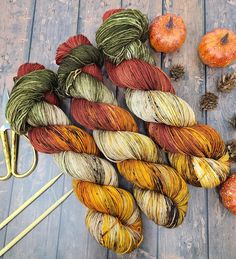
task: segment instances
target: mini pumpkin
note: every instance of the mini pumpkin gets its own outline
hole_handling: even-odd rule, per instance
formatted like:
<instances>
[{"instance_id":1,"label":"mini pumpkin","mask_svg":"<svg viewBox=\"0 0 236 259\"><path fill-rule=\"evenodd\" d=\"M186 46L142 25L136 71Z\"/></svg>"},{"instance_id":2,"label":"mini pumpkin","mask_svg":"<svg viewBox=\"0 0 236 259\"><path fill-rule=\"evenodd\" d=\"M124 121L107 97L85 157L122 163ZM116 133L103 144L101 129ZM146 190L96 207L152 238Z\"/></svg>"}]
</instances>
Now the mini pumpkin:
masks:
<instances>
[{"instance_id":1,"label":"mini pumpkin","mask_svg":"<svg viewBox=\"0 0 236 259\"><path fill-rule=\"evenodd\" d=\"M154 20L151 24L149 30L149 38L151 46L157 51L166 53L173 52L180 48L183 44L186 38L186 27L182 18L181 17L174 14L167 13L167 14L160 16L156 17Z\"/></svg>"},{"instance_id":2,"label":"mini pumpkin","mask_svg":"<svg viewBox=\"0 0 236 259\"><path fill-rule=\"evenodd\" d=\"M224 67L229 65L236 61L236 36L233 31L232 31L228 29L222 29L218 28L204 35L202 38L198 48L199 54L200 57L203 63L211 67Z\"/></svg>"},{"instance_id":3,"label":"mini pumpkin","mask_svg":"<svg viewBox=\"0 0 236 259\"><path fill-rule=\"evenodd\" d=\"M221 191L220 189L220 193L222 200L222 201L225 207L232 213L236 215L236 174L233 174L226 180L222 186Z\"/></svg>"}]
</instances>

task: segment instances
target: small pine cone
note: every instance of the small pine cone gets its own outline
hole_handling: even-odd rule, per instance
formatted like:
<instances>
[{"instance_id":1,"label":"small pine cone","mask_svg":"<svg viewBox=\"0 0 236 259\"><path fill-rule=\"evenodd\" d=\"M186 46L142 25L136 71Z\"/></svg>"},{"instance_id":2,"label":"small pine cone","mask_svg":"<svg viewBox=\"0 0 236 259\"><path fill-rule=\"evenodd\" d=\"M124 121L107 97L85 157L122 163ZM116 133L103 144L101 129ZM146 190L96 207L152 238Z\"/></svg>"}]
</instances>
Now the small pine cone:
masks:
<instances>
[{"instance_id":1,"label":"small pine cone","mask_svg":"<svg viewBox=\"0 0 236 259\"><path fill-rule=\"evenodd\" d=\"M236 162L236 141L232 141L234 142L229 143L225 146L227 146L228 153L229 151L230 160Z\"/></svg>"},{"instance_id":2,"label":"small pine cone","mask_svg":"<svg viewBox=\"0 0 236 259\"><path fill-rule=\"evenodd\" d=\"M222 76L218 82L218 83L217 87L218 91L223 92L229 92L233 90L236 86L236 72L232 73L230 73Z\"/></svg>"},{"instance_id":3,"label":"small pine cone","mask_svg":"<svg viewBox=\"0 0 236 259\"><path fill-rule=\"evenodd\" d=\"M170 77L175 81L176 81L183 77L185 73L184 68L185 67L179 64L175 65L173 65L170 69Z\"/></svg>"},{"instance_id":4,"label":"small pine cone","mask_svg":"<svg viewBox=\"0 0 236 259\"><path fill-rule=\"evenodd\" d=\"M200 105L201 109L206 110L210 110L216 108L218 103L218 95L217 97L214 93L208 92L206 94L202 95L201 99L200 100Z\"/></svg>"}]
</instances>

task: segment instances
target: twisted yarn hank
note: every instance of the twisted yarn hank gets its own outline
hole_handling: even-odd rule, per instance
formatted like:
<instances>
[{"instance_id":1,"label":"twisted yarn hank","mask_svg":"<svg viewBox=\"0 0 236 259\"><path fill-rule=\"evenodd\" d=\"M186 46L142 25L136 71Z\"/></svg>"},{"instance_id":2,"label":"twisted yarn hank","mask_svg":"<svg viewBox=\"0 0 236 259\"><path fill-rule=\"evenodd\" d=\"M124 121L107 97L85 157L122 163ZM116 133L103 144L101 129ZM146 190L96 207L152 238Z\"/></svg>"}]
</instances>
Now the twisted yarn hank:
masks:
<instances>
[{"instance_id":1,"label":"twisted yarn hank","mask_svg":"<svg viewBox=\"0 0 236 259\"><path fill-rule=\"evenodd\" d=\"M89 209L86 216L86 224L90 232L100 244L119 253L125 253L130 252L139 246L143 238L142 233L142 225L139 210L132 195L128 192L122 189L118 188L118 180L117 175L112 165L105 160L98 157L99 153L98 149L92 137L87 133L78 127L70 125L70 121L64 113L58 106L59 102L54 92L57 87L58 82L56 74L50 70L46 69L40 64L27 64L22 65L19 69L15 84L11 93L7 107L6 116L13 130L20 134L27 133L32 144L37 151L53 154L55 160L61 169L67 174L74 178L73 183L73 188L76 195L83 204Z\"/></svg>"},{"instance_id":2,"label":"twisted yarn hank","mask_svg":"<svg viewBox=\"0 0 236 259\"><path fill-rule=\"evenodd\" d=\"M138 128L133 118L129 112L117 106L117 102L112 93L103 83L102 73L99 67L101 64L102 58L100 54L83 35L78 35L70 38L59 46L57 50L56 62L59 64L58 73L60 84L59 90L63 95L72 97L71 113L77 122L93 131L95 141L99 148L108 159L117 163L119 172L129 181L134 183L134 195L139 206L146 215L156 223L171 228L175 227L181 224L186 214L189 195L187 184L177 173L174 169L166 165L160 163L162 160L156 145L150 138L141 134L137 133ZM86 56L84 52L85 46L90 46L92 55L90 57ZM73 61L78 60L76 69ZM92 56L96 51L97 57Z\"/></svg>"},{"instance_id":3,"label":"twisted yarn hank","mask_svg":"<svg viewBox=\"0 0 236 259\"><path fill-rule=\"evenodd\" d=\"M227 177L229 173L229 158L228 154L225 150L225 145L218 132L208 125L197 124L193 110L187 103L176 95L173 87L170 81L164 72L149 61L151 59L151 55L145 44L148 27L148 22L146 18L139 10L108 10L104 15L104 21L96 33L96 40L98 47L106 57L106 69L111 80L115 84L121 87L128 88L125 96L127 105L134 114L148 123L148 131L153 140L164 149L169 152L169 159L171 164L186 181L193 185L208 188L212 188L223 182ZM145 49L145 57L139 54L139 49ZM137 47L137 42L139 42L139 47ZM125 24L125 28L121 23Z\"/></svg>"}]
</instances>

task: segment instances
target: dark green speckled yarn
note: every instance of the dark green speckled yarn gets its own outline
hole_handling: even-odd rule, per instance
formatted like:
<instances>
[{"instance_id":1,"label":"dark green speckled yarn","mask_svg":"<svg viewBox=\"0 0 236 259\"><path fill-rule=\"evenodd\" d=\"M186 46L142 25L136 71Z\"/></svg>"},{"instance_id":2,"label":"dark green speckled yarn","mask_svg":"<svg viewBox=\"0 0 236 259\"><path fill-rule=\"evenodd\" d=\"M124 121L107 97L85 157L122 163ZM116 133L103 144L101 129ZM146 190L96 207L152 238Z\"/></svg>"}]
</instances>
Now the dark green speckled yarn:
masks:
<instances>
[{"instance_id":1,"label":"dark green speckled yarn","mask_svg":"<svg viewBox=\"0 0 236 259\"><path fill-rule=\"evenodd\" d=\"M118 13L114 14L101 25L96 34L96 40L98 48L102 50L107 58L113 63L118 64L125 60L128 60L134 58L141 59L151 64L155 64L154 60L151 56L148 49L144 43L148 37L148 21L146 17L141 12L137 10L128 9Z\"/></svg>"},{"instance_id":2,"label":"dark green speckled yarn","mask_svg":"<svg viewBox=\"0 0 236 259\"><path fill-rule=\"evenodd\" d=\"M91 45L83 45L76 48L72 49L68 55L61 62L58 71L58 78L59 82L58 93L61 95L65 95L65 88L67 84L67 80L70 80L70 74L79 69L87 65L95 63L99 66L102 66L103 62L103 57L101 53L98 49Z\"/></svg>"},{"instance_id":3,"label":"dark green speckled yarn","mask_svg":"<svg viewBox=\"0 0 236 259\"><path fill-rule=\"evenodd\" d=\"M39 70L31 72L21 78L15 82L14 89L11 94L8 104L7 103L6 116L7 120L11 123L11 128L19 134L25 134L30 126L27 122L29 112L36 103L40 103L44 97L45 92L52 91L57 87L57 75L53 71L46 69L42 70Z\"/></svg>"}]
</instances>

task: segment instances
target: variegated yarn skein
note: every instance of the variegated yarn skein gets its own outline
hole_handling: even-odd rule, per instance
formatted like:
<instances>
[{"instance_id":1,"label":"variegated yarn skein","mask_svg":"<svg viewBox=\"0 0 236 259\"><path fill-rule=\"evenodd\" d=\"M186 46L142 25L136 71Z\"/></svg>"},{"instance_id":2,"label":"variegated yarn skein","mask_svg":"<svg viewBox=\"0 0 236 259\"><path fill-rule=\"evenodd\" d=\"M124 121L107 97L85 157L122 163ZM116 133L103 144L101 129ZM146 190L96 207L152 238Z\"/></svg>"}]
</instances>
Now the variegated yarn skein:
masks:
<instances>
[{"instance_id":1,"label":"variegated yarn skein","mask_svg":"<svg viewBox=\"0 0 236 259\"><path fill-rule=\"evenodd\" d=\"M175 91L168 77L162 70L155 66L155 63L145 43L148 37L148 20L140 11L129 9L125 10L115 9L106 12L103 17L104 21L96 33L96 40L98 47L103 53L106 59L106 69L111 80L114 84L121 87L128 88L126 92L126 102L129 108L135 115L148 123L148 131L153 140L165 150L169 152L169 157L170 163L186 181L193 185L208 188L212 188L223 182L227 177L229 173L229 158L228 154L225 150L225 145L221 137L216 130L207 125L197 124L194 112L190 106L182 99L175 95Z\"/></svg>"},{"instance_id":2,"label":"variegated yarn skein","mask_svg":"<svg viewBox=\"0 0 236 259\"><path fill-rule=\"evenodd\" d=\"M42 65L26 63L19 68L16 82L11 93L7 108L6 116L13 130L20 134L28 132L29 139L36 150L40 152L52 154L60 168L67 174L74 178L73 183L74 192L81 202L89 209L86 216L86 224L90 232L99 243L107 248L111 249L118 253L127 253L137 248L143 239L141 218L139 210L133 197L130 193L122 189L118 188L118 180L117 175L112 165L105 160L98 157L99 151L93 139L89 134L77 127L70 125L70 121L64 113L58 106L58 100L54 92L57 87L58 81L57 75L50 70L44 68Z\"/></svg>"},{"instance_id":3,"label":"variegated yarn skein","mask_svg":"<svg viewBox=\"0 0 236 259\"><path fill-rule=\"evenodd\" d=\"M134 183L134 195L139 206L146 215L156 223L171 228L175 227L181 224L186 214L189 195L187 184L177 173L174 169L164 164L160 164L162 160L157 147L155 143L148 137L138 133L138 128L135 121L129 112L117 106L117 102L113 94L103 83L103 78L102 73L99 67L102 63L102 57L98 50L82 35L78 35L70 38L59 46L57 50L56 62L59 64L58 75L59 79L60 93L64 95L73 97L71 108L71 112L76 121L93 131L95 141L99 148L108 159L117 163L119 172L129 181Z\"/></svg>"}]
</instances>

